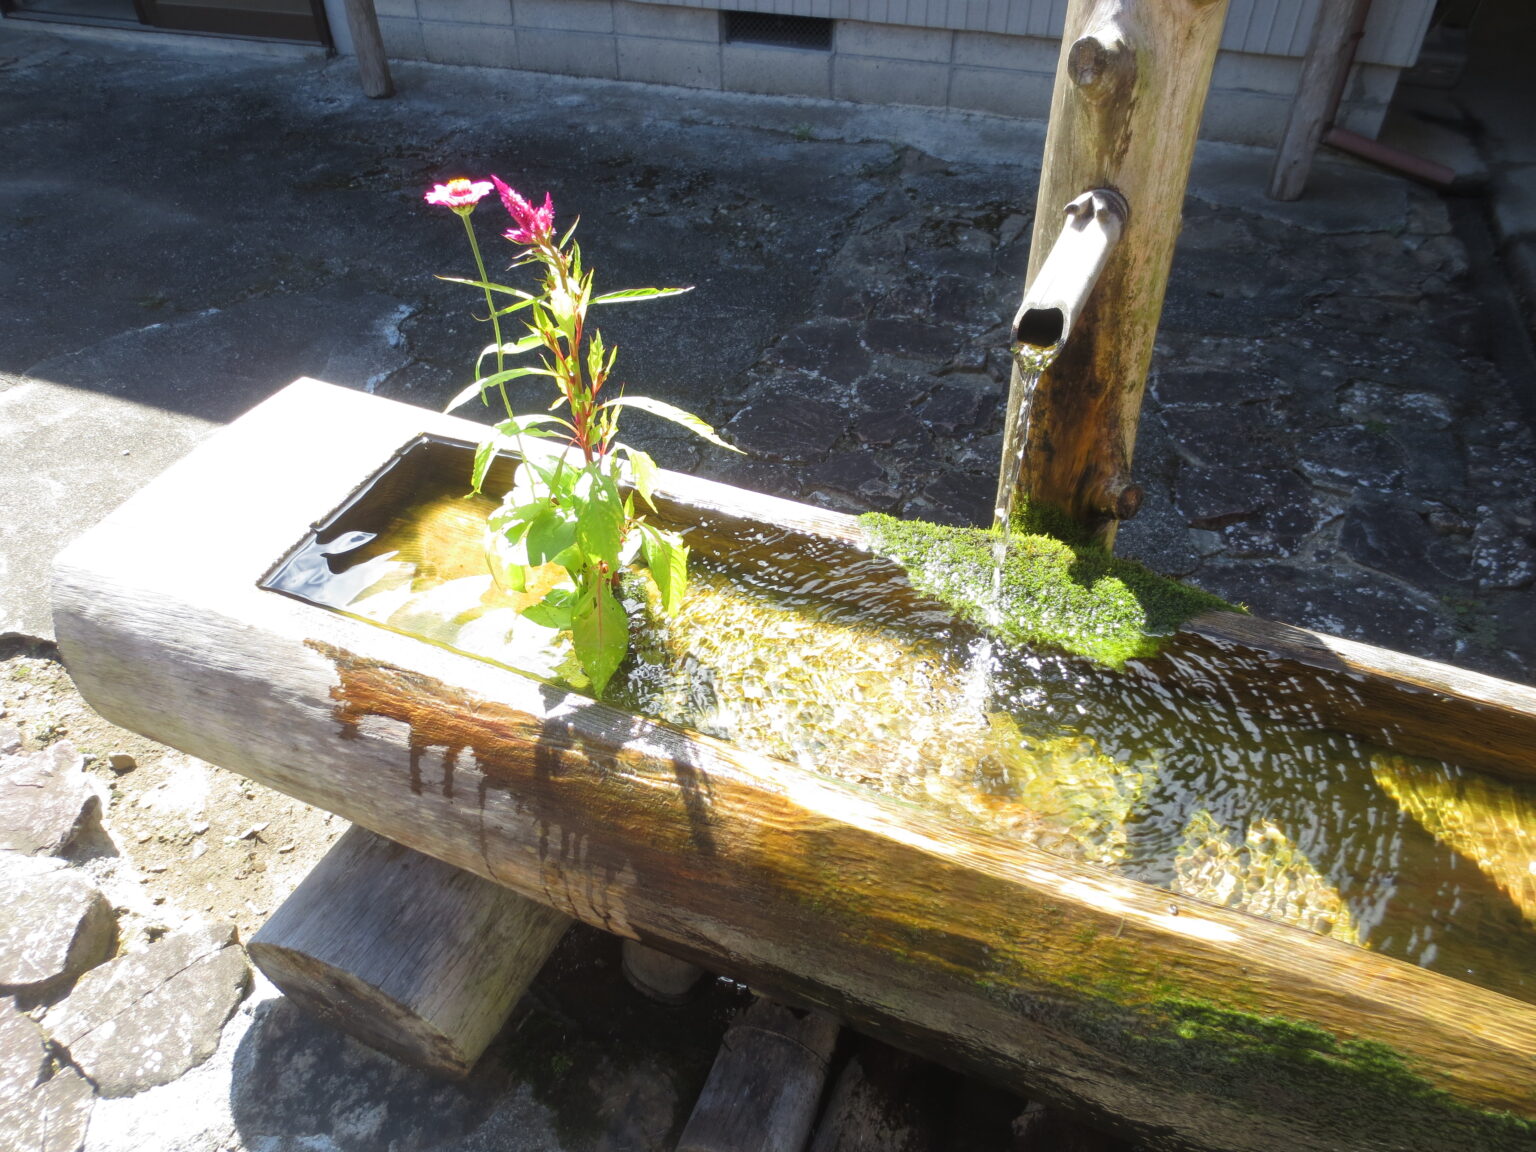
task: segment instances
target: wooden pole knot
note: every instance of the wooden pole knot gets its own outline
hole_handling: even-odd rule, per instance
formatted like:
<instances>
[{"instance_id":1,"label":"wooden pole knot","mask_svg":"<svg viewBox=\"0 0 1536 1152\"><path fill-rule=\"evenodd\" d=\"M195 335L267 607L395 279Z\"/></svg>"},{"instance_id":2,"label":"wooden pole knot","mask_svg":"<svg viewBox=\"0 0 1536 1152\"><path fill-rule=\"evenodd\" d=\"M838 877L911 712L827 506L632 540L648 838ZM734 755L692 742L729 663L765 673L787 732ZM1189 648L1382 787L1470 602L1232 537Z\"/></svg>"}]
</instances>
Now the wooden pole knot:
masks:
<instances>
[{"instance_id":1,"label":"wooden pole knot","mask_svg":"<svg viewBox=\"0 0 1536 1152\"><path fill-rule=\"evenodd\" d=\"M1140 510L1144 499L1143 487L1132 482L1124 475L1116 474L1103 482L1099 487L1093 503L1099 511L1117 522L1134 518Z\"/></svg>"},{"instance_id":2,"label":"wooden pole knot","mask_svg":"<svg viewBox=\"0 0 1536 1152\"><path fill-rule=\"evenodd\" d=\"M1104 100L1115 93L1128 93L1134 84L1136 68L1135 51L1118 21L1110 20L1078 38L1069 49L1067 60L1067 72L1072 81L1084 95L1096 101Z\"/></svg>"}]
</instances>

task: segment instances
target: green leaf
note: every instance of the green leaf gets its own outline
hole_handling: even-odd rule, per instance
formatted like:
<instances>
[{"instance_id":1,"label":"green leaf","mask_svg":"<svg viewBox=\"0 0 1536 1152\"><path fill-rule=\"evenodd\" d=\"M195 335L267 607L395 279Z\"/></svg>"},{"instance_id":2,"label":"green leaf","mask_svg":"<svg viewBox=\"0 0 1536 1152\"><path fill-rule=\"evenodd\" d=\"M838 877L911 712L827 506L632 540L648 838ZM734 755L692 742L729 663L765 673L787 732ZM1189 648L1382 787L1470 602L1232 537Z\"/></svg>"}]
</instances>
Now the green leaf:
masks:
<instances>
[{"instance_id":1,"label":"green leaf","mask_svg":"<svg viewBox=\"0 0 1536 1152\"><path fill-rule=\"evenodd\" d=\"M679 295L693 290L693 286L664 288L652 287L622 290L603 294L592 299L590 303L596 305L628 302L636 300Z\"/></svg>"},{"instance_id":2,"label":"green leaf","mask_svg":"<svg viewBox=\"0 0 1536 1152\"><path fill-rule=\"evenodd\" d=\"M610 574L618 567L624 524L622 498L612 479L597 472L592 477L586 491L577 495L576 522L576 539L589 564L605 563Z\"/></svg>"},{"instance_id":3,"label":"green leaf","mask_svg":"<svg viewBox=\"0 0 1536 1152\"><path fill-rule=\"evenodd\" d=\"M558 563L569 570L577 560L573 551L576 540L576 525L568 509L545 503L543 511L529 521L525 542L529 565L534 566L547 563Z\"/></svg>"},{"instance_id":4,"label":"green leaf","mask_svg":"<svg viewBox=\"0 0 1536 1152\"><path fill-rule=\"evenodd\" d=\"M647 565L662 597L663 609L668 614L675 613L680 607L687 584L687 560L689 549L676 534L643 523L641 529Z\"/></svg>"},{"instance_id":5,"label":"green leaf","mask_svg":"<svg viewBox=\"0 0 1536 1152\"><path fill-rule=\"evenodd\" d=\"M492 314L498 317L504 316L528 307L535 303L535 299L529 299L520 301L497 310Z\"/></svg>"},{"instance_id":6,"label":"green leaf","mask_svg":"<svg viewBox=\"0 0 1536 1152\"><path fill-rule=\"evenodd\" d=\"M500 437L492 436L477 446L472 469L472 491L479 493L490 465L500 441Z\"/></svg>"},{"instance_id":7,"label":"green leaf","mask_svg":"<svg viewBox=\"0 0 1536 1152\"><path fill-rule=\"evenodd\" d=\"M505 294L512 295L526 301L530 301L535 298L525 290L486 281L451 276L439 275L435 278L448 282L458 283Z\"/></svg>"},{"instance_id":8,"label":"green leaf","mask_svg":"<svg viewBox=\"0 0 1536 1152\"><path fill-rule=\"evenodd\" d=\"M743 454L742 450L722 440L710 425L695 415L667 403L646 397L634 396L621 396L605 403L602 408L630 407L642 410L682 425L708 441L726 449Z\"/></svg>"},{"instance_id":9,"label":"green leaf","mask_svg":"<svg viewBox=\"0 0 1536 1152\"><path fill-rule=\"evenodd\" d=\"M592 680L594 694L600 698L607 684L622 662L628 649L628 620L622 607L610 590L609 581L593 569L588 569L584 576L572 617L571 628L574 650L585 672Z\"/></svg>"},{"instance_id":10,"label":"green leaf","mask_svg":"<svg viewBox=\"0 0 1536 1152\"><path fill-rule=\"evenodd\" d=\"M587 366L589 378L595 385L600 382L603 376L605 350L600 331L594 329L591 333L588 341L587 354Z\"/></svg>"},{"instance_id":11,"label":"green leaf","mask_svg":"<svg viewBox=\"0 0 1536 1152\"><path fill-rule=\"evenodd\" d=\"M654 486L659 470L652 457L646 452L624 445L619 445L618 450L626 454L630 467L634 487L646 504L655 510L655 506L652 496Z\"/></svg>"},{"instance_id":12,"label":"green leaf","mask_svg":"<svg viewBox=\"0 0 1536 1152\"><path fill-rule=\"evenodd\" d=\"M562 418L544 413L537 413L520 416L514 416L494 426L497 431L510 440L522 435L549 438L551 434L542 431L542 426L557 425L574 432L571 424Z\"/></svg>"},{"instance_id":13,"label":"green leaf","mask_svg":"<svg viewBox=\"0 0 1536 1152\"><path fill-rule=\"evenodd\" d=\"M523 611L522 615L537 625L559 631L570 630L572 626L575 595L571 589L557 588L549 593L545 599Z\"/></svg>"},{"instance_id":14,"label":"green leaf","mask_svg":"<svg viewBox=\"0 0 1536 1152\"><path fill-rule=\"evenodd\" d=\"M490 513L487 519L487 526L491 531L510 536L513 532L520 533L527 530L522 526L536 518L543 510L549 506L547 500L541 499L532 502L516 505L504 503Z\"/></svg>"},{"instance_id":15,"label":"green leaf","mask_svg":"<svg viewBox=\"0 0 1536 1152\"><path fill-rule=\"evenodd\" d=\"M462 390L446 406L443 412L450 412L478 395L483 398L483 394L488 390L510 380L530 375L553 375L547 369L540 367L522 367L511 369L480 378Z\"/></svg>"},{"instance_id":16,"label":"green leaf","mask_svg":"<svg viewBox=\"0 0 1536 1152\"><path fill-rule=\"evenodd\" d=\"M486 357L495 354L499 350L502 355L516 355L543 346L543 338L541 334L533 334L512 343L504 343L500 345L493 343L485 347L477 358L476 367L477 376Z\"/></svg>"}]
</instances>

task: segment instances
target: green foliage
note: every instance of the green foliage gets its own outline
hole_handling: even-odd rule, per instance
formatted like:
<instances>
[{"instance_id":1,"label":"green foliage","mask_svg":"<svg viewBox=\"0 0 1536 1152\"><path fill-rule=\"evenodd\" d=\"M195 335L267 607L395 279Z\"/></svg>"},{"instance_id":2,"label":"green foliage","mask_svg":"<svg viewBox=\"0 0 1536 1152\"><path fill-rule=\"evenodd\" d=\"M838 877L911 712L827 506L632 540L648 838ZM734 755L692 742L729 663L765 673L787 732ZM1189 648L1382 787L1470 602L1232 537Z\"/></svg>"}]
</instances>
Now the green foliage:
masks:
<instances>
[{"instance_id":1,"label":"green foliage","mask_svg":"<svg viewBox=\"0 0 1536 1152\"><path fill-rule=\"evenodd\" d=\"M1016 524L1003 559L1000 589L993 586L1001 538L996 530L938 525L869 513L860 518L877 553L902 564L915 589L949 606L961 619L1010 644L1050 646L1119 669L1129 660L1154 656L1164 639L1190 617L1209 610L1239 610L1214 596L1157 575L1141 565L1083 543L1071 543L1032 531L1029 520Z\"/></svg>"},{"instance_id":2,"label":"green foliage","mask_svg":"<svg viewBox=\"0 0 1536 1152\"><path fill-rule=\"evenodd\" d=\"M523 250L512 266L539 265L543 277L536 293L489 281L470 219L475 204L493 185L459 180L433 190L427 199L451 207L463 219L479 278L442 277L482 291L494 338L475 358L475 379L449 402L448 411L496 391L508 416L477 449L470 481L479 492L497 452L512 449L523 461L513 488L488 520L495 542L497 578L503 589L520 597L522 613L538 625L569 631L580 670L600 697L629 649L628 619L614 591L623 569L641 553L654 574L667 611L676 611L687 585L687 550L677 535L646 522L623 491L626 483L650 506L658 469L650 455L614 441L621 410L635 407L679 424L713 443L729 448L702 419L669 404L634 395L600 399L618 355L587 322L587 308L675 295L688 288L640 288L594 295L592 271L584 269L573 226L556 241L553 206L535 207L492 177L517 227L505 235ZM507 385L532 376L552 379L558 392L545 413L518 416L508 396ZM564 452L531 459L524 443L527 438L566 439ZM526 334L509 342L502 337L501 317L526 310ZM507 367L508 358L537 353L539 364ZM483 373L492 356L495 371Z\"/></svg>"}]
</instances>

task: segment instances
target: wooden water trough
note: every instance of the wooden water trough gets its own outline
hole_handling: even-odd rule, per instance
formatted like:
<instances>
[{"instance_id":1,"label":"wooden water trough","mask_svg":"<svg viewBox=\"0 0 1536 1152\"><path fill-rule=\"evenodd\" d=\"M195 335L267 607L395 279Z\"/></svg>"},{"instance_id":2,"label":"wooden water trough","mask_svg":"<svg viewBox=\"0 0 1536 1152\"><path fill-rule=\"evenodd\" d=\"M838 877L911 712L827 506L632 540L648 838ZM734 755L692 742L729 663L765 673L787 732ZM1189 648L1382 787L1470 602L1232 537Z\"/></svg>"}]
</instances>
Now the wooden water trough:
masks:
<instances>
[{"instance_id":1,"label":"wooden water trough","mask_svg":"<svg viewBox=\"0 0 1536 1152\"><path fill-rule=\"evenodd\" d=\"M823 1008L857 1028L1136 1135L1151 1147L1218 1149L1536 1148L1536 1006L1323 937L1180 896L952 823L909 805L693 732L623 712L544 681L260 586L276 563L414 442L476 441L481 425L302 379L214 436L64 551L56 565L55 622L64 661L84 696L106 719L273 787L617 935L654 945L789 1002ZM1406 751L1431 751L1511 776L1536 776L1536 691L1284 625L1223 613L1193 619L1169 651L1138 670L1199 693L1224 665L1237 673L1235 691ZM831 574L875 564L855 519L683 475L663 474L657 500L669 519L694 525L696 548L763 536Z\"/></svg>"}]
</instances>

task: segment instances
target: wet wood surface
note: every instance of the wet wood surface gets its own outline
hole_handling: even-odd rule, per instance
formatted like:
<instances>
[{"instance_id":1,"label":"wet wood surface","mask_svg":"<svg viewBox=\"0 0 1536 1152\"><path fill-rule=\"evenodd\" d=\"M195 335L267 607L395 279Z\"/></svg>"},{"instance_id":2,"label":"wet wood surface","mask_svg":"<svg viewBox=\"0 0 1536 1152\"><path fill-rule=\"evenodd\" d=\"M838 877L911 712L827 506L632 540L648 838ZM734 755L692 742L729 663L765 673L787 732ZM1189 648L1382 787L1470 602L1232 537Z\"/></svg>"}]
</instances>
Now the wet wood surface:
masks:
<instances>
[{"instance_id":1,"label":"wet wood surface","mask_svg":"<svg viewBox=\"0 0 1536 1152\"><path fill-rule=\"evenodd\" d=\"M1024 846L957 827L917 809L666 724L645 720L508 670L258 588L258 580L303 533L418 431L477 436L467 423L311 382L300 382L207 442L63 553L56 572L56 616L63 658L87 700L109 720L251 777L588 923L646 943L1024 1092L1157 1134L1162 1146L1230 1150L1386 1148L1404 1132L1464 1131L1465 1109L1536 1119L1536 1008L1348 945L1177 896ZM1532 1141L1482 1114L1475 1135L1489 1147L1529 1148ZM854 522L807 510L792 531L853 532ZM729 489L667 476L673 500L699 491L726 505ZM782 529L793 505L741 497L747 513L769 506ZM231 522L230 493L263 493Z\"/></svg>"}]
</instances>

